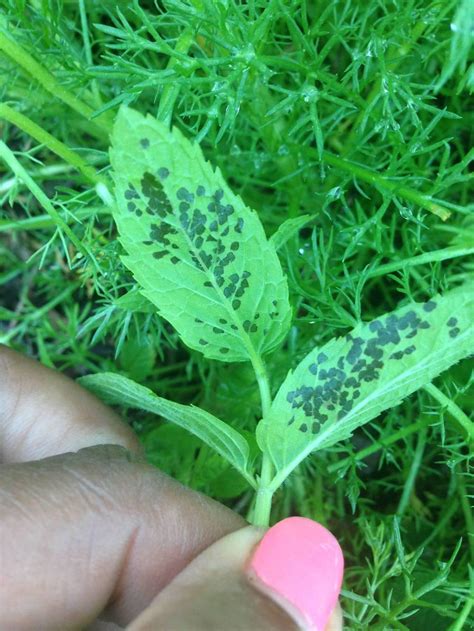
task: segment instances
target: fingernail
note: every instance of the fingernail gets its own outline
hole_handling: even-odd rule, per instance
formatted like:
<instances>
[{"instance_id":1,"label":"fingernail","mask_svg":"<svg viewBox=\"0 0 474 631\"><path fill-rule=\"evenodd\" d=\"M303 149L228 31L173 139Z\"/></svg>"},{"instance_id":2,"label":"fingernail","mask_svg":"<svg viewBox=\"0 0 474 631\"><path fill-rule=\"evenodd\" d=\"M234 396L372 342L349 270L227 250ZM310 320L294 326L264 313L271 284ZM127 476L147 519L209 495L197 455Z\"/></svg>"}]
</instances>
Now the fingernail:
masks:
<instances>
[{"instance_id":1,"label":"fingernail","mask_svg":"<svg viewBox=\"0 0 474 631\"><path fill-rule=\"evenodd\" d=\"M317 631L323 631L337 602L341 587L344 565L342 551L337 540L328 530L318 523L306 518L298 517L291 517L280 522L267 531L253 554L248 571L251 580L263 587L263 591L285 606L290 611L295 609L307 628Z\"/></svg>"}]
</instances>

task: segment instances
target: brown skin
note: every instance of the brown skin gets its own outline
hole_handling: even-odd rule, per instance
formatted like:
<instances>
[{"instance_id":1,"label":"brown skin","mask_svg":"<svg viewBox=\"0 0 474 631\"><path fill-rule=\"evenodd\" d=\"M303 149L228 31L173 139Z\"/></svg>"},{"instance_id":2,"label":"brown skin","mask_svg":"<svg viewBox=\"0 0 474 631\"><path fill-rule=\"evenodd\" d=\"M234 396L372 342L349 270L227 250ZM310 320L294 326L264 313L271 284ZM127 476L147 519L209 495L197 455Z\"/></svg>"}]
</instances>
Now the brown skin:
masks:
<instances>
[{"instance_id":1,"label":"brown skin","mask_svg":"<svg viewBox=\"0 0 474 631\"><path fill-rule=\"evenodd\" d=\"M97 619L107 620L135 631L149 629L218 631L222 630L291 631L299 627L283 609L250 585L243 570L252 550L265 531L247 526L241 517L211 499L185 488L144 461L136 437L114 412L67 378L0 345L0 628L13 631L40 630L105 629ZM336 612L327 631L341 629L340 612Z\"/></svg>"}]
</instances>

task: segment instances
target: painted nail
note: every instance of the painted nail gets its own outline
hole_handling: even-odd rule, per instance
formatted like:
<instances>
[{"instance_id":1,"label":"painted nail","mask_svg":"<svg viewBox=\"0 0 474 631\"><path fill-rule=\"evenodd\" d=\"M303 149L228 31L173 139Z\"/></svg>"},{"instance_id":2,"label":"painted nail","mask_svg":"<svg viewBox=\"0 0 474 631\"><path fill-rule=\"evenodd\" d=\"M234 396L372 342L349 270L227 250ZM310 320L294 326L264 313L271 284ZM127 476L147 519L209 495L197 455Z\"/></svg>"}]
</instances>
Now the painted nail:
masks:
<instances>
[{"instance_id":1,"label":"painted nail","mask_svg":"<svg viewBox=\"0 0 474 631\"><path fill-rule=\"evenodd\" d=\"M304 621L305 627L314 631L323 631L337 602L341 587L344 565L342 551L337 540L328 530L318 523L306 518L298 517L290 517L278 523L267 531L254 553L248 569L248 574L252 582L256 582L256 586L282 604L290 613L296 610L298 617Z\"/></svg>"}]
</instances>

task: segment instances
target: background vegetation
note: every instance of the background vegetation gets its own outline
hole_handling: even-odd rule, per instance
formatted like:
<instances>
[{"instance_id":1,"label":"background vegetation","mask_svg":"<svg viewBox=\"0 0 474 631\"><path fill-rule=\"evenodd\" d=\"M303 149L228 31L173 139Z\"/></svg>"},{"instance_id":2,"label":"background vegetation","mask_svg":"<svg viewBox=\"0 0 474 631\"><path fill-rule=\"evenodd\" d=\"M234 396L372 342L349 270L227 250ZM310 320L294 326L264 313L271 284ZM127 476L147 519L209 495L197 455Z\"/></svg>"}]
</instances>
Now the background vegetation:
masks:
<instances>
[{"instance_id":1,"label":"background vegetation","mask_svg":"<svg viewBox=\"0 0 474 631\"><path fill-rule=\"evenodd\" d=\"M410 299L420 300L461 283L473 271L474 229L468 167L472 159L474 66L470 51L474 30L472 0L267 0L170 0L164 1L0 0L0 131L5 145L0 145L0 340L71 376L108 370L121 372L175 401L196 403L243 429L254 430L260 398L249 366L210 363L181 345L172 329L135 290L134 280L121 263L114 225L98 191L107 180L109 133L116 110L122 102L171 122L200 143L208 159L220 167L233 189L258 211L269 236L284 219L308 213L313 220L285 245L282 256L296 316L287 345L269 360L274 386L280 384L287 361L296 362L311 348ZM273 520L292 514L306 515L327 524L340 540L348 560L343 601L348 629L473 629L474 526L469 444L456 417L473 408L470 367L467 360L438 378L436 392L422 390L357 433L352 439L311 459L299 468L276 497ZM252 496L222 460L178 428L139 413L122 410L145 444L150 461L189 485L215 497L246 515Z\"/></svg>"}]
</instances>

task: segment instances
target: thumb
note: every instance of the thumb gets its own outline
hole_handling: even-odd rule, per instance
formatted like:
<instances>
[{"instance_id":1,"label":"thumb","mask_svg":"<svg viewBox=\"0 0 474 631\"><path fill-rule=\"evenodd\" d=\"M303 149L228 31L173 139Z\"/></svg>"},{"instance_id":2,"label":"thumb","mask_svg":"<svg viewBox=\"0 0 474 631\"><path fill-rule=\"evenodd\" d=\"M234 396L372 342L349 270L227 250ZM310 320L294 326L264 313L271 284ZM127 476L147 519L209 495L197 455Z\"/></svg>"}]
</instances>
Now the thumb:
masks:
<instances>
[{"instance_id":1,"label":"thumb","mask_svg":"<svg viewBox=\"0 0 474 631\"><path fill-rule=\"evenodd\" d=\"M344 564L341 550L335 537L320 524L305 518L293 517L281 521L268 531L250 526L226 536L212 545L197 557L159 594L148 608L128 627L128 631L150 631L158 629L177 631L188 629L195 631L247 631L251 629L258 631L293 631L297 629L316 631L342 631L342 616L337 601L341 585Z\"/></svg>"}]
</instances>

